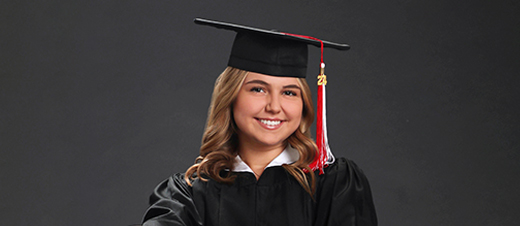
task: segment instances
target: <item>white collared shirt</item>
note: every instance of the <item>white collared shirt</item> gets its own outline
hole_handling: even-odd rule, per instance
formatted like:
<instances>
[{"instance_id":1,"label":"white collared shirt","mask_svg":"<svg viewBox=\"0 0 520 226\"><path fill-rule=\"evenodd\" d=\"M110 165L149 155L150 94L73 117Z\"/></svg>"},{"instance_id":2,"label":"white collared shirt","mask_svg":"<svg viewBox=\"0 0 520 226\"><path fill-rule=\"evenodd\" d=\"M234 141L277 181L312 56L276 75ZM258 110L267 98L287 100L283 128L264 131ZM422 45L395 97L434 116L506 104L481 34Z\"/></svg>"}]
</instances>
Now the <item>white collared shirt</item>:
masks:
<instances>
[{"instance_id":1,"label":"white collared shirt","mask_svg":"<svg viewBox=\"0 0 520 226\"><path fill-rule=\"evenodd\" d=\"M290 145L288 145L283 151L264 168L265 169L270 168L268 167L280 166L284 164L290 164L296 162L299 158L300 157L298 151L295 149ZM249 172L254 174L253 170L241 159L239 155L237 155L235 161L232 171L235 172Z\"/></svg>"}]
</instances>

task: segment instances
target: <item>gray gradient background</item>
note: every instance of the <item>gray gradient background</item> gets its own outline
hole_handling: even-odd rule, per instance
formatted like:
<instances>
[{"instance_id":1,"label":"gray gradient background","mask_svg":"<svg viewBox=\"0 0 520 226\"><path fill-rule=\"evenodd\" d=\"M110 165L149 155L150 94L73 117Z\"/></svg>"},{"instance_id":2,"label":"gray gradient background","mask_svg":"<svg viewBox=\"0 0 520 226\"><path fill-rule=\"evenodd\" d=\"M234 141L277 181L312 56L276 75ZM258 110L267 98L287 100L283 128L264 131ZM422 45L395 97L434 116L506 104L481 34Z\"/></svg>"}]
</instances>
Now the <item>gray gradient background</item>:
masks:
<instances>
[{"instance_id":1,"label":"gray gradient background","mask_svg":"<svg viewBox=\"0 0 520 226\"><path fill-rule=\"evenodd\" d=\"M174 172L183 172L197 155L214 79L224 69L234 33L193 25L192 19L197 16L304 34L351 44L352 50L345 52L330 50L325 51L328 80L328 114L330 144L336 155L349 157L360 165L370 180L380 225L516 225L519 221L519 104L520 9L518 1L359 1L189 1L86 1L1 1L0 9L0 216L4 225L125 225L139 223L147 206L148 196L156 184ZM315 91L314 76L318 71L319 50L313 47L310 58L309 81Z\"/></svg>"}]
</instances>

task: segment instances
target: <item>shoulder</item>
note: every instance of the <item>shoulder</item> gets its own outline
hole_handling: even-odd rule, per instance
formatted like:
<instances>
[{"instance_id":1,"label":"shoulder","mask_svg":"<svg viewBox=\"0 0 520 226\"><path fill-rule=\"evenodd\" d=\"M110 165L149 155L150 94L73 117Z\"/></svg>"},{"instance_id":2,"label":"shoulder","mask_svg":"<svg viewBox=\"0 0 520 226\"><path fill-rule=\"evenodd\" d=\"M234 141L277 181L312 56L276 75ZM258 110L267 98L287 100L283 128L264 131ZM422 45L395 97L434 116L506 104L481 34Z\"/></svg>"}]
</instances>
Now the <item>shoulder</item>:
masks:
<instances>
[{"instance_id":1,"label":"shoulder","mask_svg":"<svg viewBox=\"0 0 520 226\"><path fill-rule=\"evenodd\" d=\"M143 219L143 225L147 226L150 225L169 225L173 223L175 225L195 225L203 225L192 197L192 189L184 179L184 174L178 173L164 180L156 186L150 197L150 206L147 210Z\"/></svg>"},{"instance_id":2,"label":"shoulder","mask_svg":"<svg viewBox=\"0 0 520 226\"><path fill-rule=\"evenodd\" d=\"M332 224L342 225L346 222L350 222L350 225L355 225L372 226L377 225L377 219L372 197L370 186L367 178L363 172L354 161L344 158L337 158L335 162L324 169L324 173L320 175L317 171L317 183L316 198L320 207L320 211L318 221L329 222L333 222Z\"/></svg>"},{"instance_id":3,"label":"shoulder","mask_svg":"<svg viewBox=\"0 0 520 226\"><path fill-rule=\"evenodd\" d=\"M322 174L317 171L315 173L317 177L318 187L323 186L332 186L336 187L340 186L346 188L350 188L363 187L369 189L369 184L368 180L363 171L355 162L346 158L342 157L336 159L334 163L324 168L324 173Z\"/></svg>"},{"instance_id":4,"label":"shoulder","mask_svg":"<svg viewBox=\"0 0 520 226\"><path fill-rule=\"evenodd\" d=\"M191 194L191 188L188 184L184 179L184 174L178 173L169 177L161 182L155 187L154 191L149 200L150 204L155 203L161 199L169 199L173 198L174 199L179 196L185 196Z\"/></svg>"},{"instance_id":5,"label":"shoulder","mask_svg":"<svg viewBox=\"0 0 520 226\"><path fill-rule=\"evenodd\" d=\"M341 176L348 177L354 179L366 179L366 177L364 173L360 167L353 161L349 159L342 157L341 158L337 158L334 163L324 168L324 173L325 177L330 177L327 175L334 176Z\"/></svg>"},{"instance_id":6,"label":"shoulder","mask_svg":"<svg viewBox=\"0 0 520 226\"><path fill-rule=\"evenodd\" d=\"M318 182L318 186L326 186L324 187L332 186L338 188L345 189L354 193L361 192L370 194L370 187L369 182L362 169L353 161L349 159L341 157L343 158L337 158L335 162L324 169L324 173L322 174L317 173Z\"/></svg>"}]
</instances>

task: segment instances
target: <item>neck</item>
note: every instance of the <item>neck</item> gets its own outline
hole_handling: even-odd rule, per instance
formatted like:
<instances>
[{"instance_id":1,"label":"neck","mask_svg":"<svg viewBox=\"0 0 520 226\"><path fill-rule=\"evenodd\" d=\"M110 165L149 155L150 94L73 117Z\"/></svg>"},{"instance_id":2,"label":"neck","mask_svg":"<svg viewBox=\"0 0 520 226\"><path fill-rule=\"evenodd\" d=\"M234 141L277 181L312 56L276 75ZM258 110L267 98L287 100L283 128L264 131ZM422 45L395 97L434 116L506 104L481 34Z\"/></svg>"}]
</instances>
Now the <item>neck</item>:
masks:
<instances>
[{"instance_id":1,"label":"neck","mask_svg":"<svg viewBox=\"0 0 520 226\"><path fill-rule=\"evenodd\" d=\"M238 148L241 159L252 169L255 174L257 180L263 172L266 166L278 156L282 153L285 148L285 144L281 144L277 146L261 147L252 147L241 143Z\"/></svg>"}]
</instances>

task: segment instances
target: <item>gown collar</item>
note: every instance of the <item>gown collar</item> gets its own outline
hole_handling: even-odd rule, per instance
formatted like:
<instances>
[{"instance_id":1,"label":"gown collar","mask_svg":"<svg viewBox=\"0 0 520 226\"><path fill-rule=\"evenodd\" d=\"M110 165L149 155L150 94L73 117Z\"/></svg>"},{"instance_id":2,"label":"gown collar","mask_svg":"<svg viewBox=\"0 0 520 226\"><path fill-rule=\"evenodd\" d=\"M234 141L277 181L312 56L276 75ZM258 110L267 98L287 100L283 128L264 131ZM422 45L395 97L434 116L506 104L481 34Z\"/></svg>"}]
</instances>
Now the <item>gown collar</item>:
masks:
<instances>
[{"instance_id":1,"label":"gown collar","mask_svg":"<svg viewBox=\"0 0 520 226\"><path fill-rule=\"evenodd\" d=\"M265 169L270 168L268 167L280 166L284 164L290 164L296 162L299 158L300 157L298 151L295 149L290 145L288 145L282 152L265 167ZM241 159L239 155L237 155L235 159L235 162L232 171L235 172L249 172L254 173L252 169Z\"/></svg>"}]
</instances>

